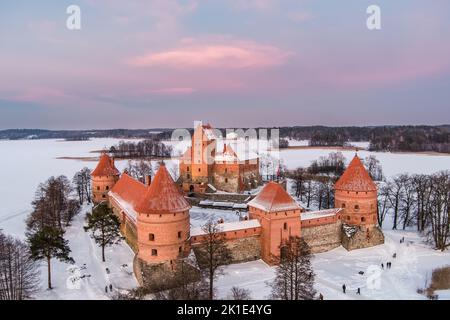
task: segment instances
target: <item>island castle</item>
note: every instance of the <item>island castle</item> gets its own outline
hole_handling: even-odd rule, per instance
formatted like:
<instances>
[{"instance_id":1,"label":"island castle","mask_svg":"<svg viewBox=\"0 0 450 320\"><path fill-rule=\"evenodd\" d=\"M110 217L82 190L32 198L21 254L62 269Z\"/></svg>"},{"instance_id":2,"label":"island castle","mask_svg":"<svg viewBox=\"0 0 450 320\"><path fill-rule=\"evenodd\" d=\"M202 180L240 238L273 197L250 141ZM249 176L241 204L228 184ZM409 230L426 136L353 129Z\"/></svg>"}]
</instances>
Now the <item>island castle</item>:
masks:
<instances>
[{"instance_id":1,"label":"island castle","mask_svg":"<svg viewBox=\"0 0 450 320\"><path fill-rule=\"evenodd\" d=\"M233 263L260 259L272 265L277 263L283 248L283 244L291 236L301 236L309 245L313 253L328 251L341 245L350 250L374 246L384 242L384 237L377 225L377 188L356 154L344 173L335 185L335 209L315 211L306 211L276 182L268 182L255 198L248 202L248 217L243 221L219 223L220 229L231 251ZM204 242L205 235L201 227L191 228L189 211L191 207L179 187L173 180L163 163L152 180L149 176L143 184L124 172L120 177L112 159L106 154L102 154L97 167L92 173L92 180L95 203L106 201L121 221L121 230L131 248L136 254L134 266L135 273L139 281L144 282L144 273L164 275L167 270L172 270L179 259L187 256Z\"/></svg>"},{"instance_id":2,"label":"island castle","mask_svg":"<svg viewBox=\"0 0 450 320\"><path fill-rule=\"evenodd\" d=\"M217 135L218 131L213 129L210 124L203 125L200 121L194 125L194 131L191 145L182 156L179 163L180 183L185 192L196 192L203 193L209 188L213 190L217 189L222 191L235 193L252 189L261 184L261 178L259 172L259 157L250 147L250 143L244 139L238 139L237 134L232 134L222 139Z\"/></svg>"}]
</instances>

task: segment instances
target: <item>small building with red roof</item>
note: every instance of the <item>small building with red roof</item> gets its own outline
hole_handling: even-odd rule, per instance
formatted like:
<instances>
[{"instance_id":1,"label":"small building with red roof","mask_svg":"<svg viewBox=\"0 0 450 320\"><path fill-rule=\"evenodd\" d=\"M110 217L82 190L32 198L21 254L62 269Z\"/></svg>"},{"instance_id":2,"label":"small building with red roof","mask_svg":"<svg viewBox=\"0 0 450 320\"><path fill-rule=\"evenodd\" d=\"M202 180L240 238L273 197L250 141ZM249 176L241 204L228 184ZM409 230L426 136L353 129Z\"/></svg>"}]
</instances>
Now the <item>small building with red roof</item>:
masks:
<instances>
[{"instance_id":1,"label":"small building with red roof","mask_svg":"<svg viewBox=\"0 0 450 320\"><path fill-rule=\"evenodd\" d=\"M291 237L301 237L301 223L300 216L301 208L295 200L276 182L268 182L256 197L248 203L249 209L249 218L258 220L261 225L261 258L269 264L273 264L277 262L281 254L281 249L286 241Z\"/></svg>"}]
</instances>

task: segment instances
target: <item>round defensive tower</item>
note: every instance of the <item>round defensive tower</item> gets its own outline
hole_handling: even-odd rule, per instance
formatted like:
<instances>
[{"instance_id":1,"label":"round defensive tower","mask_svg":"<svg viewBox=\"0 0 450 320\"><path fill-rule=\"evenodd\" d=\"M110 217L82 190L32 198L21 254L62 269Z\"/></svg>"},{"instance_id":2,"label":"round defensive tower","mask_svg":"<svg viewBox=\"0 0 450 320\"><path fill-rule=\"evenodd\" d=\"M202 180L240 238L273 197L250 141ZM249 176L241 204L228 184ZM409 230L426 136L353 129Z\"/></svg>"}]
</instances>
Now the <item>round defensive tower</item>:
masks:
<instances>
[{"instance_id":1,"label":"round defensive tower","mask_svg":"<svg viewBox=\"0 0 450 320\"><path fill-rule=\"evenodd\" d=\"M342 222L351 225L363 227L371 227L377 225L377 187L366 170L363 164L356 154L347 168L335 185L335 208L342 208L341 215Z\"/></svg>"},{"instance_id":2,"label":"round defensive tower","mask_svg":"<svg viewBox=\"0 0 450 320\"><path fill-rule=\"evenodd\" d=\"M182 195L163 163L159 169L141 201L135 207L137 214L138 254L138 258L149 264L167 262L171 263L178 258L186 257L189 253L190 249L189 241L190 237L190 220L189 211L191 207Z\"/></svg>"},{"instance_id":3,"label":"round defensive tower","mask_svg":"<svg viewBox=\"0 0 450 320\"><path fill-rule=\"evenodd\" d=\"M109 157L106 153L102 153L102 154L96 167L91 174L93 203L97 204L104 201L108 201L108 193L119 179L120 175L119 170L115 166L113 158Z\"/></svg>"}]
</instances>

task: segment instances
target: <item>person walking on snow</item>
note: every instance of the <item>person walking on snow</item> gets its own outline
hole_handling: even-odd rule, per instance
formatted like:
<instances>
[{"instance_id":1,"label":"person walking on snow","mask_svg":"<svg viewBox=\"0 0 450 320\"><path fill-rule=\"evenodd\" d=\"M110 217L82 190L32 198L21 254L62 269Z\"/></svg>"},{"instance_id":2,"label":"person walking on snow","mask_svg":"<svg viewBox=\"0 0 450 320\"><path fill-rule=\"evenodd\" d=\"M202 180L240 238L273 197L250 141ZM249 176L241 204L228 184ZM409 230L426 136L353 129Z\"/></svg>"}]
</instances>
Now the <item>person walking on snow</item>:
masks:
<instances>
[{"instance_id":1,"label":"person walking on snow","mask_svg":"<svg viewBox=\"0 0 450 320\"><path fill-rule=\"evenodd\" d=\"M346 292L346 286L347 285L343 284L342 288L343 290L344 295Z\"/></svg>"},{"instance_id":2,"label":"person walking on snow","mask_svg":"<svg viewBox=\"0 0 450 320\"><path fill-rule=\"evenodd\" d=\"M357 294L360 295L361 294L360 289L359 287L357 290Z\"/></svg>"}]
</instances>

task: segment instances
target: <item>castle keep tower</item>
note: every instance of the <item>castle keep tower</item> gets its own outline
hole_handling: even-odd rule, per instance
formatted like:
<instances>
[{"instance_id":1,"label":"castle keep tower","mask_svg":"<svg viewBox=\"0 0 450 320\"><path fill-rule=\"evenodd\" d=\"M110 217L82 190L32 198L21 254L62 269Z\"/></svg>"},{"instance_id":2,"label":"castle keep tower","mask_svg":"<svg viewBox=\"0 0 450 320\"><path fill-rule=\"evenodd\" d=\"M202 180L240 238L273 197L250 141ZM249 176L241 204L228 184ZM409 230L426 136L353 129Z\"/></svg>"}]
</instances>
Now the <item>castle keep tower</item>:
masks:
<instances>
[{"instance_id":1,"label":"castle keep tower","mask_svg":"<svg viewBox=\"0 0 450 320\"><path fill-rule=\"evenodd\" d=\"M91 174L92 184L93 203L97 204L104 201L108 201L108 193L119 179L120 173L115 166L113 158L109 157L106 153L102 153L102 154L96 168L94 170Z\"/></svg>"},{"instance_id":2,"label":"castle keep tower","mask_svg":"<svg viewBox=\"0 0 450 320\"><path fill-rule=\"evenodd\" d=\"M341 219L344 226L343 246L348 250L373 246L384 243L384 237L377 225L377 187L366 170L363 164L356 154L347 168L335 185L335 208L342 208L341 215Z\"/></svg>"},{"instance_id":3,"label":"castle keep tower","mask_svg":"<svg viewBox=\"0 0 450 320\"><path fill-rule=\"evenodd\" d=\"M152 182L142 199L135 207L137 215L138 253L138 258L148 263L171 263L178 258L187 256L190 250L189 242L190 236L190 222L189 211L191 207L181 194L166 168L162 163Z\"/></svg>"},{"instance_id":4,"label":"castle keep tower","mask_svg":"<svg viewBox=\"0 0 450 320\"><path fill-rule=\"evenodd\" d=\"M291 236L295 236L300 237L301 231L301 223L300 216L301 208L289 194L276 182L269 182L253 200L248 203L249 207L249 219L258 219L261 225L261 257L266 263L273 264L277 263L280 256L283 244Z\"/></svg>"}]
</instances>

